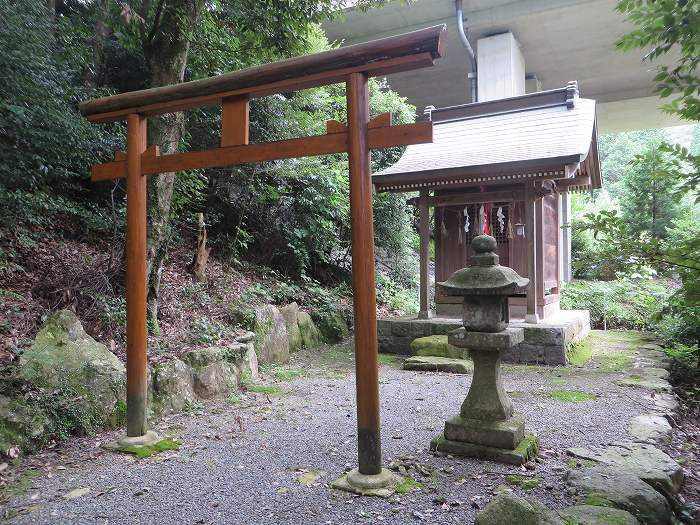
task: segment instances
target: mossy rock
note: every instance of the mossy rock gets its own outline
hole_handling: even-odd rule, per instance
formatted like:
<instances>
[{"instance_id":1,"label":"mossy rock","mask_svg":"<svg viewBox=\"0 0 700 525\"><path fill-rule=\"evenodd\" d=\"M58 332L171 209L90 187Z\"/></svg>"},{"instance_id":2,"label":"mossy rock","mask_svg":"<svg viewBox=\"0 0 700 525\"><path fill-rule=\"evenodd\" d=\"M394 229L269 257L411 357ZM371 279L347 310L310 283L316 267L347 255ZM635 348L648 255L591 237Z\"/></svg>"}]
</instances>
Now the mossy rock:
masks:
<instances>
[{"instance_id":1,"label":"mossy rock","mask_svg":"<svg viewBox=\"0 0 700 525\"><path fill-rule=\"evenodd\" d=\"M565 521L552 511L536 500L531 498L523 498L507 493L501 493L494 498L485 508L476 515L474 525L565 525Z\"/></svg>"},{"instance_id":2,"label":"mossy rock","mask_svg":"<svg viewBox=\"0 0 700 525\"><path fill-rule=\"evenodd\" d=\"M86 333L76 315L68 310L62 310L50 316L41 328L30 349L22 355L16 378L25 384L29 389L50 394L56 398L56 403L60 404L60 398L73 400L69 409L77 419L84 417L85 424L81 430L88 432L103 427L120 423L119 404L124 400L126 392L126 377L124 364L102 344L96 341ZM47 406L45 410L56 413L52 417L60 417L64 410L56 406ZM51 405L51 399L43 398L43 402Z\"/></svg>"},{"instance_id":3,"label":"mossy rock","mask_svg":"<svg viewBox=\"0 0 700 525\"><path fill-rule=\"evenodd\" d=\"M566 525L639 525L639 521L631 514L624 510L607 507L603 507L591 505L580 505L571 507L559 511L559 515L563 518Z\"/></svg>"},{"instance_id":4,"label":"mossy rock","mask_svg":"<svg viewBox=\"0 0 700 525\"><path fill-rule=\"evenodd\" d=\"M153 394L154 406L158 412L166 413L173 412L178 412L183 410L195 402L195 395L193 386L194 380L192 368L187 364L179 359L172 359L169 361L156 365L153 370Z\"/></svg>"},{"instance_id":5,"label":"mossy rock","mask_svg":"<svg viewBox=\"0 0 700 525\"><path fill-rule=\"evenodd\" d=\"M473 372L473 363L469 360L440 357L426 356L413 356L406 359L403 365L403 369L408 370L435 372L442 372L464 374L468 374Z\"/></svg>"},{"instance_id":6,"label":"mossy rock","mask_svg":"<svg viewBox=\"0 0 700 525\"><path fill-rule=\"evenodd\" d=\"M299 325L298 317L300 312L297 302L293 302L279 309L281 314L284 319L286 326L290 352L295 352L303 348L304 344L302 334Z\"/></svg>"},{"instance_id":7,"label":"mossy rock","mask_svg":"<svg viewBox=\"0 0 700 525\"><path fill-rule=\"evenodd\" d=\"M447 335L433 335L414 339L410 345L413 356L430 356L457 359L469 359L469 351L466 349L459 348L449 344Z\"/></svg>"},{"instance_id":8,"label":"mossy rock","mask_svg":"<svg viewBox=\"0 0 700 525\"><path fill-rule=\"evenodd\" d=\"M110 450L135 456L139 459L147 458L167 451L176 450L180 449L181 443L173 438L165 438L150 445L119 445L111 448Z\"/></svg>"},{"instance_id":9,"label":"mossy rock","mask_svg":"<svg viewBox=\"0 0 700 525\"><path fill-rule=\"evenodd\" d=\"M4 453L11 448L17 447L23 450L33 450L41 446L47 437L51 427L51 423L46 413L36 406L31 405L22 398L11 398L0 395L0 454Z\"/></svg>"},{"instance_id":10,"label":"mossy rock","mask_svg":"<svg viewBox=\"0 0 700 525\"><path fill-rule=\"evenodd\" d=\"M298 325L302 339L302 341L304 348L314 348L320 346L323 341L322 335L312 318L307 312L300 311L297 316Z\"/></svg>"},{"instance_id":11,"label":"mossy rock","mask_svg":"<svg viewBox=\"0 0 700 525\"><path fill-rule=\"evenodd\" d=\"M235 364L228 360L229 350L225 347L209 347L195 350L186 354L182 360L191 367L193 378L193 388L197 396L206 399L217 397L237 389L240 374Z\"/></svg>"},{"instance_id":12,"label":"mossy rock","mask_svg":"<svg viewBox=\"0 0 700 525\"><path fill-rule=\"evenodd\" d=\"M326 311L328 312L312 313L312 317L322 336L324 341L331 343L338 342L346 338L350 335L350 330L347 322L340 311Z\"/></svg>"},{"instance_id":13,"label":"mossy rock","mask_svg":"<svg viewBox=\"0 0 700 525\"><path fill-rule=\"evenodd\" d=\"M286 364L289 360L289 343L286 325L284 318L277 307L268 304L255 309L255 350L261 363L270 364Z\"/></svg>"}]
</instances>

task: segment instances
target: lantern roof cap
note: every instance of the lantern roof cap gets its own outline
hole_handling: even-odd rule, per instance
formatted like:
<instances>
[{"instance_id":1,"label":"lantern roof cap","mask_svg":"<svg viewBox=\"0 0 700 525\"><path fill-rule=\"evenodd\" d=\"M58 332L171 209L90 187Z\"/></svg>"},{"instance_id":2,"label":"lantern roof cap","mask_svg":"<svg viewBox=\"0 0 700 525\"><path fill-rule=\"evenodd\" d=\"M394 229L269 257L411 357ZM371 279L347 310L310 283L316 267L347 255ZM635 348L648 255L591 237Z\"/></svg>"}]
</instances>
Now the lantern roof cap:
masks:
<instances>
[{"instance_id":1,"label":"lantern roof cap","mask_svg":"<svg viewBox=\"0 0 700 525\"><path fill-rule=\"evenodd\" d=\"M443 294L453 296L469 296L476 295L509 296L524 293L529 283L529 279L522 277L512 269L499 264L499 257L495 252L497 245L496 239L487 235L481 235L474 238L471 245L475 254L471 258L471 266L459 270L454 273L445 281L438 284Z\"/></svg>"}]
</instances>

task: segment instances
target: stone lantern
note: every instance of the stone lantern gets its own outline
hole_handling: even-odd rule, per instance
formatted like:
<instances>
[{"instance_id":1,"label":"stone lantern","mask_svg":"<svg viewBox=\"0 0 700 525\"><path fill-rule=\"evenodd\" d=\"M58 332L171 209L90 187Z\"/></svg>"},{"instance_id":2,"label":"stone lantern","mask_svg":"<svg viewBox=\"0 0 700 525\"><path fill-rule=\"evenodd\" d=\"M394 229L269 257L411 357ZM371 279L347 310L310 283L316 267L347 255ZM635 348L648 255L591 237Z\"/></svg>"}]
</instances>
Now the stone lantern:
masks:
<instances>
[{"instance_id":1,"label":"stone lantern","mask_svg":"<svg viewBox=\"0 0 700 525\"><path fill-rule=\"evenodd\" d=\"M474 254L471 259L472 265L457 271L446 280L438 285L443 294L463 297L463 327L450 332L448 340L451 345L468 349L474 364L474 373L468 394L461 407L460 414L448 420L443 433L432 440L431 450L458 455L478 457L513 464L521 464L529 460L536 452L537 441L533 436L525 436L524 419L514 413L512 402L503 388L501 374L501 356L504 351L522 342L524 337L522 328L509 327L508 296L525 293L530 280L518 275L512 268L499 266L499 258L495 251L498 244L492 236L482 235L474 238L472 244Z\"/></svg>"}]
</instances>

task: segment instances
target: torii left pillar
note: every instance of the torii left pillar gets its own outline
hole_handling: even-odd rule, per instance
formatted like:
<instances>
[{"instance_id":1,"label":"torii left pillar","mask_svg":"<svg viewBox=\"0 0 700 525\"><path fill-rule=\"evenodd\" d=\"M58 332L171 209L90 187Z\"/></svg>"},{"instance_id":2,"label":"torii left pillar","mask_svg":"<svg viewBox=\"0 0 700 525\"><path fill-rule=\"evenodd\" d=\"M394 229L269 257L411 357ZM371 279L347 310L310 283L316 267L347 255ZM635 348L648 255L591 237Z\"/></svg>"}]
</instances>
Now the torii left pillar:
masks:
<instances>
[{"instance_id":1,"label":"torii left pillar","mask_svg":"<svg viewBox=\"0 0 700 525\"><path fill-rule=\"evenodd\" d=\"M348 127L348 150L351 216L353 297L354 317L358 447L358 467L331 484L336 488L361 494L385 496L393 493L396 476L382 466L380 428L380 415L376 305L374 243L372 197L371 162L368 140L369 100L367 77L364 73L354 73L347 76L346 87Z\"/></svg>"},{"instance_id":2,"label":"torii left pillar","mask_svg":"<svg viewBox=\"0 0 700 525\"><path fill-rule=\"evenodd\" d=\"M138 437L147 434L147 286L146 282L147 268L147 177L143 175L141 163L142 156L147 146L146 118L139 114L129 114L127 120L127 217L126 252L127 268L126 272L127 346L127 437Z\"/></svg>"}]
</instances>

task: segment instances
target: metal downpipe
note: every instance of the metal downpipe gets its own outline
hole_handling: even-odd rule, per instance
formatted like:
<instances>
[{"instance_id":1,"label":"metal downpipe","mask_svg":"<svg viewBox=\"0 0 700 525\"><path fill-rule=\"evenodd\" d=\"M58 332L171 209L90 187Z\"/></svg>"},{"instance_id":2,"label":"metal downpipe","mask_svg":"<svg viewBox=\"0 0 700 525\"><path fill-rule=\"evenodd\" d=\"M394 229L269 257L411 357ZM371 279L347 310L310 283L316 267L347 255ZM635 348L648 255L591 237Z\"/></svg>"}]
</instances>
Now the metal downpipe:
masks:
<instances>
[{"instance_id":1,"label":"metal downpipe","mask_svg":"<svg viewBox=\"0 0 700 525\"><path fill-rule=\"evenodd\" d=\"M477 102L477 63L474 51L466 35L463 18L463 0L455 0L457 23L459 37L469 56L469 61L470 71L467 76L470 80L471 102Z\"/></svg>"}]
</instances>

